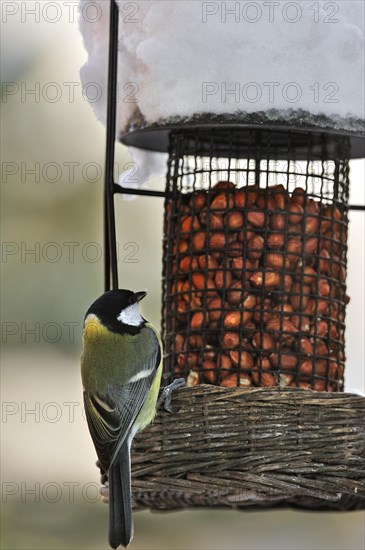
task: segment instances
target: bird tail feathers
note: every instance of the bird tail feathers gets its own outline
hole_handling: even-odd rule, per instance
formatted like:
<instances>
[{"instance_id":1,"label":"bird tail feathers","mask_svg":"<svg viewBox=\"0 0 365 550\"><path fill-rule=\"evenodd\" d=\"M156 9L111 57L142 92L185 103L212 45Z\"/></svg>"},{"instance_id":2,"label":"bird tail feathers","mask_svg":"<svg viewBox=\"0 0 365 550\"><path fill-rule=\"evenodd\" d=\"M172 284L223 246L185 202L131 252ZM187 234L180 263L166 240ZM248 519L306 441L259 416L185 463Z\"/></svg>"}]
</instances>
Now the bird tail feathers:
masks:
<instances>
[{"instance_id":1,"label":"bird tail feathers","mask_svg":"<svg viewBox=\"0 0 365 550\"><path fill-rule=\"evenodd\" d=\"M109 541L110 545L113 549L117 549L121 545L127 547L130 543L133 537L133 525L131 495L130 460L130 446L126 441L120 449L117 456L109 469Z\"/></svg>"}]
</instances>

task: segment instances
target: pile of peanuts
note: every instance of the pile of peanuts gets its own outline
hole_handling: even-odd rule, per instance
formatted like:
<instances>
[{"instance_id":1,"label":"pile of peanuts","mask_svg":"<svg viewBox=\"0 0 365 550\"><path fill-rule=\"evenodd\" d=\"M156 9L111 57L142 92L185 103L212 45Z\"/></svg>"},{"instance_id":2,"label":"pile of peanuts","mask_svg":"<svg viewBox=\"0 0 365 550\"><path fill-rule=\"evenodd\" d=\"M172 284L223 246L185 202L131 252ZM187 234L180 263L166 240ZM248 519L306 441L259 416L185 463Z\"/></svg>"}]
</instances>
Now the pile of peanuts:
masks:
<instances>
[{"instance_id":1,"label":"pile of peanuts","mask_svg":"<svg viewBox=\"0 0 365 550\"><path fill-rule=\"evenodd\" d=\"M165 233L167 250L165 266L166 293L165 300L165 334L168 370L175 376L186 376L190 385L209 383L227 387L246 386L293 386L320 391L339 391L343 390L345 305L348 301L346 294L346 263L347 219L337 206L312 198L300 186L290 193L281 185L265 188L250 186L238 188L231 182L219 182L213 189L183 195L167 204Z\"/></svg>"}]
</instances>

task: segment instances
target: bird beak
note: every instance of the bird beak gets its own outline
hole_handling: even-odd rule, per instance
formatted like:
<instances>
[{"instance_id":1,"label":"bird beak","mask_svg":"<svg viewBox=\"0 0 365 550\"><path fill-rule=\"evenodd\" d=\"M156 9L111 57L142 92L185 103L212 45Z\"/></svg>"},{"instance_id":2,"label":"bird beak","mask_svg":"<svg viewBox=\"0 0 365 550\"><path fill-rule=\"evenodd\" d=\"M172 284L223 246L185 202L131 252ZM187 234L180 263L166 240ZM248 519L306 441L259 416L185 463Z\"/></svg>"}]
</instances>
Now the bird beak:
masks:
<instances>
[{"instance_id":1,"label":"bird beak","mask_svg":"<svg viewBox=\"0 0 365 550\"><path fill-rule=\"evenodd\" d=\"M139 302L147 295L147 292L145 291L139 291L141 292L137 292L134 294L138 303Z\"/></svg>"}]
</instances>

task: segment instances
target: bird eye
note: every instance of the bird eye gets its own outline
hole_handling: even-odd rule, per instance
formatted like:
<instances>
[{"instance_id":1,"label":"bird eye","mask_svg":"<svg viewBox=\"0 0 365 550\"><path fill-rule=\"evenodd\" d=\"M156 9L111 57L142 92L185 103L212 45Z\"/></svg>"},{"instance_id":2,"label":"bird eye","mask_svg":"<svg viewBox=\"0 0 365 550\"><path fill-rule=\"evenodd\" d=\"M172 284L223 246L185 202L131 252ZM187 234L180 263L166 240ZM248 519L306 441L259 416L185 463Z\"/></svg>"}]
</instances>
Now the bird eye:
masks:
<instances>
[{"instance_id":1,"label":"bird eye","mask_svg":"<svg viewBox=\"0 0 365 550\"><path fill-rule=\"evenodd\" d=\"M135 303L135 301L134 296L131 296L129 300L129 304L131 305Z\"/></svg>"}]
</instances>

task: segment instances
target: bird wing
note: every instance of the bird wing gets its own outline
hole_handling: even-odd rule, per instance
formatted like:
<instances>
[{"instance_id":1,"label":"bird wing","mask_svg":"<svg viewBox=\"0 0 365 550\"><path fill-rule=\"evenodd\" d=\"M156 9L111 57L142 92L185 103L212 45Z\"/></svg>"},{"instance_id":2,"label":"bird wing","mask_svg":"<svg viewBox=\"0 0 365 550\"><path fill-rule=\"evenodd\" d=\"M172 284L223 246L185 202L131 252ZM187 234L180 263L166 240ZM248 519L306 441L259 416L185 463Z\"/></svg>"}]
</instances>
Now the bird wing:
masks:
<instances>
[{"instance_id":1,"label":"bird wing","mask_svg":"<svg viewBox=\"0 0 365 550\"><path fill-rule=\"evenodd\" d=\"M148 363L141 365L140 370L136 372L131 383L123 385L114 385L104 396L93 392L84 391L84 404L88 425L99 459L104 471L108 470L122 444L126 440L146 398L156 375L156 371L161 361L161 352L159 343L156 336L155 344Z\"/></svg>"}]
</instances>

